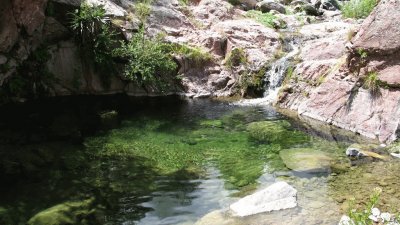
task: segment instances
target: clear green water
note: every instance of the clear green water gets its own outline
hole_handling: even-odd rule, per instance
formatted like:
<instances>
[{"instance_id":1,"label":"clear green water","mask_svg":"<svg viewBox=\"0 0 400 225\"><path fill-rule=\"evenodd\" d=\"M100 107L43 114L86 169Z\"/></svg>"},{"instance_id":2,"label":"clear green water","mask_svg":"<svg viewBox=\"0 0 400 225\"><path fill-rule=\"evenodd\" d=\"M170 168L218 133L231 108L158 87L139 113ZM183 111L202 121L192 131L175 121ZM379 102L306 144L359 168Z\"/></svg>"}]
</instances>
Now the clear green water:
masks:
<instances>
[{"instance_id":1,"label":"clear green water","mask_svg":"<svg viewBox=\"0 0 400 225\"><path fill-rule=\"evenodd\" d=\"M43 111L25 113L18 116L27 116L12 130L7 122L0 123L3 137L0 152L1 184L0 213L0 224L43 224L47 223L62 224L192 224L207 213L227 207L238 198L279 180L285 180L299 189L299 207L295 209L247 218L234 223L244 224L284 224L293 223L323 224L335 223L342 213L340 207L351 195L346 187L360 177L360 171L354 173L349 168L350 164L344 153L350 143L328 140L305 133L297 121L288 120L270 107L240 106L206 100L187 101L159 99L141 100L139 104L124 100L116 103L102 100L94 101L90 100L69 105L71 100L67 100L59 107L43 103ZM284 163L281 158L283 152L294 150L322 152L330 158L329 166L321 171L299 172ZM94 119L90 116L105 109L118 111L119 115L114 122ZM37 123L32 121L32 116L45 114ZM326 213L329 206L329 212L322 221L317 213ZM284 223L281 216L294 219ZM22 131L26 124L26 132Z\"/></svg>"}]
</instances>

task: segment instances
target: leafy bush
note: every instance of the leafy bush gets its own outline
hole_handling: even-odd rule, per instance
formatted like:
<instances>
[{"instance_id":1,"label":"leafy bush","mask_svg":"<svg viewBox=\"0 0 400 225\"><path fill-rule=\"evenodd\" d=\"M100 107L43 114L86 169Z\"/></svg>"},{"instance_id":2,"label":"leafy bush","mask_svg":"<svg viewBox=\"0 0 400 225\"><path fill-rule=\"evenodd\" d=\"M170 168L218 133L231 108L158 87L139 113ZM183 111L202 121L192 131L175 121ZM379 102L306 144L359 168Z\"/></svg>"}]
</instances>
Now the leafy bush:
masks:
<instances>
[{"instance_id":1,"label":"leafy bush","mask_svg":"<svg viewBox=\"0 0 400 225\"><path fill-rule=\"evenodd\" d=\"M146 23L147 19L151 12L151 6L152 0L142 0L134 5L136 6L134 7L136 16L138 16L138 17L141 22L143 26L144 27Z\"/></svg>"},{"instance_id":2,"label":"leafy bush","mask_svg":"<svg viewBox=\"0 0 400 225\"><path fill-rule=\"evenodd\" d=\"M124 73L125 77L132 81L135 81L138 85L146 86L155 84L162 89L166 88L167 83L166 81L170 80L171 76L177 70L177 65L172 58L167 44L163 43L160 38L148 39L144 37L144 31L142 30L133 36L130 42L127 43L121 42L121 47L113 51L113 55L125 58L128 60Z\"/></svg>"},{"instance_id":3,"label":"leafy bush","mask_svg":"<svg viewBox=\"0 0 400 225\"><path fill-rule=\"evenodd\" d=\"M76 40L79 45L82 55L85 60L94 59L95 67L98 71L102 71L107 75L113 73L113 60L111 52L116 43L116 35L111 30L111 23L105 19L105 9L101 6L93 6L83 3L78 10L71 14L72 19L71 26L75 34ZM103 77L103 84L105 84L108 77Z\"/></svg>"},{"instance_id":4,"label":"leafy bush","mask_svg":"<svg viewBox=\"0 0 400 225\"><path fill-rule=\"evenodd\" d=\"M342 8L343 16L347 18L364 18L368 16L376 5L377 4L377 0L351 0L346 3L345 2Z\"/></svg>"}]
</instances>

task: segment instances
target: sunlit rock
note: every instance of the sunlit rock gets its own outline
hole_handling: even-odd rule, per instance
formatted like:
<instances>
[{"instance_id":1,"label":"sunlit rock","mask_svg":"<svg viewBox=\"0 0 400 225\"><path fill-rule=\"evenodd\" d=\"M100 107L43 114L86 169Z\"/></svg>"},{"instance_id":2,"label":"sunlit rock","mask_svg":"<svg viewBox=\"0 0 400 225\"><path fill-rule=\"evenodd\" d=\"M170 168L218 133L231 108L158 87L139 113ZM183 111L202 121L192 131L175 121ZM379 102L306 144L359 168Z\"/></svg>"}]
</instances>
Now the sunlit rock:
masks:
<instances>
[{"instance_id":1,"label":"sunlit rock","mask_svg":"<svg viewBox=\"0 0 400 225\"><path fill-rule=\"evenodd\" d=\"M241 217L266 212L277 210L292 208L297 206L297 200L296 198L297 194L297 190L285 182L277 182L266 188L251 195L245 197L241 199L237 202L231 205L230 208L236 215Z\"/></svg>"}]
</instances>

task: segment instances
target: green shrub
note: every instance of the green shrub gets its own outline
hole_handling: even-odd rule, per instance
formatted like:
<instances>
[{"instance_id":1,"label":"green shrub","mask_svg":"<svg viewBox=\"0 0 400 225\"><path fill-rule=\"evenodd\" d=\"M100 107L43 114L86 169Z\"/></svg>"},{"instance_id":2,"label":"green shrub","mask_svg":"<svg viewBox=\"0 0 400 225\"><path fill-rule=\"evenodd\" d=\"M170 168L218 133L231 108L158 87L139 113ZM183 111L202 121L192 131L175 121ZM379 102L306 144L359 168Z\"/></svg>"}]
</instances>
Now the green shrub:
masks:
<instances>
[{"instance_id":1,"label":"green shrub","mask_svg":"<svg viewBox=\"0 0 400 225\"><path fill-rule=\"evenodd\" d=\"M149 39L144 37L144 31L142 30L133 36L130 42L126 43L122 42L120 47L112 52L116 56L125 58L129 61L125 67L124 74L127 79L134 81L139 85L146 86L155 84L159 88L162 90L166 87L167 83L171 78L171 75L177 70L177 64L173 61L168 44L162 42L160 38Z\"/></svg>"},{"instance_id":2,"label":"green shrub","mask_svg":"<svg viewBox=\"0 0 400 225\"><path fill-rule=\"evenodd\" d=\"M365 80L364 81L363 87L369 90L373 93L375 93L379 91L379 83L378 74L375 72L369 72L366 76Z\"/></svg>"},{"instance_id":3,"label":"green shrub","mask_svg":"<svg viewBox=\"0 0 400 225\"><path fill-rule=\"evenodd\" d=\"M102 77L103 84L108 84L109 76L114 70L114 65L111 51L115 47L116 41L115 33L111 31L111 23L105 21L105 9L101 6L91 6L83 2L78 10L71 14L72 19L71 23L71 27L73 30L83 58L86 60L93 60L96 70L103 72L106 76Z\"/></svg>"},{"instance_id":4,"label":"green shrub","mask_svg":"<svg viewBox=\"0 0 400 225\"><path fill-rule=\"evenodd\" d=\"M141 21L143 26L145 26L147 19L151 12L151 6L152 0L141 0L140 2L136 3L134 7L136 16L138 16L139 20Z\"/></svg>"},{"instance_id":5,"label":"green shrub","mask_svg":"<svg viewBox=\"0 0 400 225\"><path fill-rule=\"evenodd\" d=\"M246 13L247 18L248 17L251 18L267 27L279 29L277 28L283 28L286 26L283 21L281 21L274 15L270 13L263 13L260 11L255 10L251 10Z\"/></svg>"},{"instance_id":6,"label":"green shrub","mask_svg":"<svg viewBox=\"0 0 400 225\"><path fill-rule=\"evenodd\" d=\"M376 5L377 4L377 0L351 0L346 3L345 2L342 8L343 16L347 18L364 18L368 16Z\"/></svg>"}]
</instances>

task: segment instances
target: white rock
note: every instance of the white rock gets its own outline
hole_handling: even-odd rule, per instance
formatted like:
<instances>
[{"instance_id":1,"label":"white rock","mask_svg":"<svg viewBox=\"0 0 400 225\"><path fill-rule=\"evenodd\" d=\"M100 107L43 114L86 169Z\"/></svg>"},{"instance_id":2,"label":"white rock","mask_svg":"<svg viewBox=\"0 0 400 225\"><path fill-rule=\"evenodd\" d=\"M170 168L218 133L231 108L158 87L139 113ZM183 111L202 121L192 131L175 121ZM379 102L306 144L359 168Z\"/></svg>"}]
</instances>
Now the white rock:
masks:
<instances>
[{"instance_id":1,"label":"white rock","mask_svg":"<svg viewBox=\"0 0 400 225\"><path fill-rule=\"evenodd\" d=\"M390 153L393 157L400 158L400 154L394 153Z\"/></svg>"},{"instance_id":2,"label":"white rock","mask_svg":"<svg viewBox=\"0 0 400 225\"><path fill-rule=\"evenodd\" d=\"M378 222L379 221L377 217L373 215L370 215L368 218L373 221L376 222Z\"/></svg>"},{"instance_id":3,"label":"white rock","mask_svg":"<svg viewBox=\"0 0 400 225\"><path fill-rule=\"evenodd\" d=\"M376 217L378 217L380 214L380 210L377 208L372 208L371 211L372 215Z\"/></svg>"},{"instance_id":4,"label":"white rock","mask_svg":"<svg viewBox=\"0 0 400 225\"><path fill-rule=\"evenodd\" d=\"M386 212L385 213L381 213L380 217L383 221L382 220L383 223L387 221L387 222L390 221L391 217L391 214Z\"/></svg>"},{"instance_id":5,"label":"white rock","mask_svg":"<svg viewBox=\"0 0 400 225\"><path fill-rule=\"evenodd\" d=\"M277 182L264 189L253 194L245 197L230 206L230 208L234 213L236 215L241 217L269 211L285 209L292 208L297 206L297 199L296 201L297 190L285 182Z\"/></svg>"},{"instance_id":6,"label":"white rock","mask_svg":"<svg viewBox=\"0 0 400 225\"><path fill-rule=\"evenodd\" d=\"M340 221L338 225L354 225L354 223L349 216L343 215L340 220Z\"/></svg>"}]
</instances>

